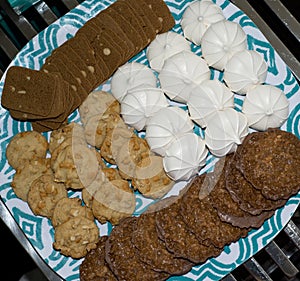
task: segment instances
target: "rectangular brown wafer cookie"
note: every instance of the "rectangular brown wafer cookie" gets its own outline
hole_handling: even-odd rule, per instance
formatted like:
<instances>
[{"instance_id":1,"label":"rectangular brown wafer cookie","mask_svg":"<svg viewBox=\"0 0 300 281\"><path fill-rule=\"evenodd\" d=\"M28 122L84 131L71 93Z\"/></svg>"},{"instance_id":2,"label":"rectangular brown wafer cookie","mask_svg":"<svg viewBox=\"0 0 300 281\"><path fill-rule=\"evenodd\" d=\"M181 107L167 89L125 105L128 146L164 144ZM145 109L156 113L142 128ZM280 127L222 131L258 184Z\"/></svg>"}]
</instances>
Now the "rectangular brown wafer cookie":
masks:
<instances>
[{"instance_id":1,"label":"rectangular brown wafer cookie","mask_svg":"<svg viewBox=\"0 0 300 281\"><path fill-rule=\"evenodd\" d=\"M109 5L109 9L113 9L120 15L124 16L132 26L142 38L142 45L140 50L144 49L145 47L148 43L148 37L145 33L142 27L142 25L138 18L138 17L133 11L125 2L121 1L115 1L110 7Z\"/></svg>"},{"instance_id":2,"label":"rectangular brown wafer cookie","mask_svg":"<svg viewBox=\"0 0 300 281\"><path fill-rule=\"evenodd\" d=\"M123 59L123 57L119 50L118 46L113 42L112 37L110 37L107 33L103 32L102 34L95 39L92 43L92 47L93 47L95 52L96 60L98 60L99 64L102 64L102 60L104 62L106 66L109 70L109 75L107 78L111 76L121 63Z\"/></svg>"},{"instance_id":3,"label":"rectangular brown wafer cookie","mask_svg":"<svg viewBox=\"0 0 300 281\"><path fill-rule=\"evenodd\" d=\"M91 90L89 90L90 92L93 88L93 84L94 86L96 82L96 79L95 74L90 71L87 65L80 55L74 49L72 46L76 43L76 39L72 38L71 38L64 43L53 51L50 56L60 55L58 53L62 52L66 55L67 55L70 60L72 60L78 68L82 74L81 78L88 80Z\"/></svg>"},{"instance_id":4,"label":"rectangular brown wafer cookie","mask_svg":"<svg viewBox=\"0 0 300 281\"><path fill-rule=\"evenodd\" d=\"M75 91L72 93L76 94L77 98L76 100L78 99L82 102L88 95L87 91L86 91L75 77L68 67L66 66L64 62L59 59L55 58L53 58L51 62L49 62L47 57L45 64L44 64L41 69L45 72L53 73L57 72L61 74L64 80L70 84L70 87Z\"/></svg>"},{"instance_id":5,"label":"rectangular brown wafer cookie","mask_svg":"<svg viewBox=\"0 0 300 281\"><path fill-rule=\"evenodd\" d=\"M148 18L147 17L141 6L140 2L135 0L119 0L117 1L123 2L129 7L130 7L133 12L136 16L143 30L147 37L147 44L148 44L155 38L156 34L157 34L155 29Z\"/></svg>"},{"instance_id":6,"label":"rectangular brown wafer cookie","mask_svg":"<svg viewBox=\"0 0 300 281\"><path fill-rule=\"evenodd\" d=\"M168 31L174 26L175 22L175 20L170 11L166 3L162 0L144 0L157 16L159 20L160 20L162 24L162 28L159 33L163 33Z\"/></svg>"},{"instance_id":7,"label":"rectangular brown wafer cookie","mask_svg":"<svg viewBox=\"0 0 300 281\"><path fill-rule=\"evenodd\" d=\"M96 81L95 80L94 88L98 86L105 80L106 74L104 73L108 72L108 69L100 68L96 61L95 54L93 49L88 40L86 35L83 33L81 34L76 34L72 43L71 42L71 46L77 53L85 62L89 69L91 73L94 73Z\"/></svg>"},{"instance_id":8,"label":"rectangular brown wafer cookie","mask_svg":"<svg viewBox=\"0 0 300 281\"><path fill-rule=\"evenodd\" d=\"M27 113L27 115L39 116L43 117L48 116L52 109L56 98L56 94L57 86L59 82L59 78L55 75L49 74L19 66L13 66L8 69L3 89L1 102L3 107L17 111L21 111L20 115L23 116L23 113ZM60 115L60 107L56 112L52 112L53 115Z\"/></svg>"},{"instance_id":9,"label":"rectangular brown wafer cookie","mask_svg":"<svg viewBox=\"0 0 300 281\"><path fill-rule=\"evenodd\" d=\"M126 16L121 14L117 11L113 9L112 9L110 5L108 8L102 11L102 13L108 13L116 22L122 29L126 35L133 44L135 46L135 50L134 54L138 53L143 47L143 40L141 36L138 32L127 19Z\"/></svg>"},{"instance_id":10,"label":"rectangular brown wafer cookie","mask_svg":"<svg viewBox=\"0 0 300 281\"><path fill-rule=\"evenodd\" d=\"M121 41L120 43L123 49L124 57L124 61L126 61L131 57L135 50L135 48L133 44L118 24L108 13L101 12L94 18L96 18L99 25L101 27L105 29L108 29L115 33Z\"/></svg>"}]
</instances>

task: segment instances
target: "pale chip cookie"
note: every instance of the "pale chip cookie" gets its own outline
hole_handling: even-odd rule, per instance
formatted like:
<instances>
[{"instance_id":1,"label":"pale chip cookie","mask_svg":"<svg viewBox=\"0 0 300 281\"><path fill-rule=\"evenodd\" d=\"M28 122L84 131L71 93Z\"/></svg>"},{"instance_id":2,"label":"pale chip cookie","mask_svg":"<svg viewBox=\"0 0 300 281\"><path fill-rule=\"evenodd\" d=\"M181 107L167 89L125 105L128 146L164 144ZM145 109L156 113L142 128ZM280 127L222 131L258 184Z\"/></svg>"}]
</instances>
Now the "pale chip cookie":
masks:
<instances>
[{"instance_id":1,"label":"pale chip cookie","mask_svg":"<svg viewBox=\"0 0 300 281\"><path fill-rule=\"evenodd\" d=\"M84 131L83 127L79 124L74 122L72 122L68 124L59 129L55 130L52 131L50 136L49 145L49 152L52 154L60 145L60 148L63 143L66 144L73 144L71 143L78 144L84 144L86 143L85 138Z\"/></svg>"},{"instance_id":2,"label":"pale chip cookie","mask_svg":"<svg viewBox=\"0 0 300 281\"><path fill-rule=\"evenodd\" d=\"M95 248L99 239L100 232L95 222L84 217L79 216L71 219L60 225L55 228L53 245L54 249L58 250L62 254L77 259L84 257L89 251Z\"/></svg>"},{"instance_id":3,"label":"pale chip cookie","mask_svg":"<svg viewBox=\"0 0 300 281\"><path fill-rule=\"evenodd\" d=\"M86 125L88 120L93 116L98 115L103 115L107 110L114 111L118 113L120 113L120 105L116 99L110 93L103 91L92 91L79 107L79 112L81 120L84 126Z\"/></svg>"},{"instance_id":4,"label":"pale chip cookie","mask_svg":"<svg viewBox=\"0 0 300 281\"><path fill-rule=\"evenodd\" d=\"M53 226L56 227L60 225L73 218L80 217L84 217L92 221L94 220L94 217L92 212L91 209L84 205L82 205L82 200L79 198L75 197L73 198L63 198L61 199L57 202L53 212L52 221Z\"/></svg>"},{"instance_id":5,"label":"pale chip cookie","mask_svg":"<svg viewBox=\"0 0 300 281\"><path fill-rule=\"evenodd\" d=\"M129 186L128 181L124 180L111 180L113 181L106 182L99 186L99 188L93 197L92 206L92 210L95 217L100 223L104 223L108 221L113 225L119 224L120 220L124 218L129 217L133 214L136 205L135 196L133 190Z\"/></svg>"},{"instance_id":6,"label":"pale chip cookie","mask_svg":"<svg viewBox=\"0 0 300 281\"><path fill-rule=\"evenodd\" d=\"M52 174L46 174L39 177L32 182L28 194L28 204L33 213L36 215L47 217L51 219L57 202L63 198L67 198L67 191L64 184L55 182Z\"/></svg>"},{"instance_id":7,"label":"pale chip cookie","mask_svg":"<svg viewBox=\"0 0 300 281\"><path fill-rule=\"evenodd\" d=\"M109 168L105 166L105 168L101 168L98 173L98 174L92 184L82 190L82 200L84 201L85 205L91 208L94 195L102 184L105 182L114 180L118 180L122 179L117 169L113 168Z\"/></svg>"},{"instance_id":8,"label":"pale chip cookie","mask_svg":"<svg viewBox=\"0 0 300 281\"><path fill-rule=\"evenodd\" d=\"M137 136L137 135L133 134L131 138L124 140L123 144L120 148L115 160L117 167L118 165L119 172L122 178L126 180L130 180L134 178L137 165L139 162L153 154L150 150L149 146L146 140Z\"/></svg>"},{"instance_id":9,"label":"pale chip cookie","mask_svg":"<svg viewBox=\"0 0 300 281\"><path fill-rule=\"evenodd\" d=\"M51 175L52 175L52 171L50 167L50 160L47 158L41 159L43 158L35 158L37 159L28 160L24 160L23 164L24 165L19 167L13 177L13 182L12 180L11 186L17 197L27 202L28 198L28 193L31 185L33 181L42 175L46 174Z\"/></svg>"},{"instance_id":10,"label":"pale chip cookie","mask_svg":"<svg viewBox=\"0 0 300 281\"><path fill-rule=\"evenodd\" d=\"M116 158L119 151L123 144L134 135L133 129L129 129L126 127L120 126L122 127L117 127L112 130L109 130L100 149L100 153L104 160L112 164L116 164Z\"/></svg>"},{"instance_id":11,"label":"pale chip cookie","mask_svg":"<svg viewBox=\"0 0 300 281\"><path fill-rule=\"evenodd\" d=\"M142 159L138 164L135 172L135 176L132 181L132 185L134 189L139 191L143 196L148 197L153 199L157 199L162 197L171 190L175 183L175 182L168 177L164 170L162 161L162 157L155 155Z\"/></svg>"},{"instance_id":12,"label":"pale chip cookie","mask_svg":"<svg viewBox=\"0 0 300 281\"><path fill-rule=\"evenodd\" d=\"M15 169L16 169L23 165L25 160L30 160L34 158L45 158L47 153L48 147L48 142L46 138L41 134L35 131L27 131L23 132L19 132L12 138L7 146L6 151L6 155L8 163Z\"/></svg>"},{"instance_id":13,"label":"pale chip cookie","mask_svg":"<svg viewBox=\"0 0 300 281\"><path fill-rule=\"evenodd\" d=\"M78 190L83 188L91 184L95 178L98 172L99 166L97 157L93 149L81 144L71 145L66 146L63 150L58 153L57 157L51 159L51 167L54 173L55 181L65 183L66 187Z\"/></svg>"}]
</instances>

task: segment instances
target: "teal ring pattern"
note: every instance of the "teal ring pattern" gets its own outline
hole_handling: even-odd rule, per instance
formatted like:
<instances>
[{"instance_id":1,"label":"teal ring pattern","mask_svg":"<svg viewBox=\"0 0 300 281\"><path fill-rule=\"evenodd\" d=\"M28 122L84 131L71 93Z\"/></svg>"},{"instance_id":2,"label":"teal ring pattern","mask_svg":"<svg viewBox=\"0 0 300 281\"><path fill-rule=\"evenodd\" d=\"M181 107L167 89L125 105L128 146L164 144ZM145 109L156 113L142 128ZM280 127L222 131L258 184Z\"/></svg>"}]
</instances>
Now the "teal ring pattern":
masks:
<instances>
[{"instance_id":1,"label":"teal ring pattern","mask_svg":"<svg viewBox=\"0 0 300 281\"><path fill-rule=\"evenodd\" d=\"M6 110L0 106L0 140L1 152L0 165L1 169L0 180L0 194L3 199L31 243L51 268L68 281L79 281L79 266L83 260L76 260L63 256L52 248L54 233L53 227L48 219L34 216L27 205L16 197L10 186L15 171L8 165L5 154L5 148L12 136L21 131L31 130L31 124L24 122L18 122L12 119ZM183 276L174 276L168 279L173 281L202 280L219 280L255 254L266 245L281 231L295 211L300 201L300 195L298 194L288 200L283 208L277 210L273 216L265 222L261 228L250 231L247 236L225 247L223 252L217 257L209 259L204 263L193 267L191 271ZM283 90L290 102L290 113L287 121L281 129L294 133L300 139L300 89L296 79L270 44L249 17L227 0L212 0L221 7L226 18L240 24L247 34L248 48L262 53L268 64L268 74L266 83L275 85ZM46 58L50 55L52 50L74 35L78 29L89 19L116 0L87 0L55 22L28 42L12 62L11 65L19 65L34 69L39 69ZM183 33L180 24L181 17L185 9L193 0L165 0L175 19L176 23L172 30L181 34ZM142 213L152 201L136 193L137 201L135 215ZM135 61L149 65L144 50L129 61ZM98 224L102 235L109 234L113 226L108 223L104 225ZM235 97L236 110L242 110L243 97ZM223 73L213 70L210 78L223 80ZM206 170L210 170L213 166L215 158L210 155L207 160ZM79 121L78 110L69 116L69 121ZM191 50L201 56L201 47L191 44ZM104 83L97 89L110 90L109 80ZM0 93L2 93L5 76L0 80ZM194 132L203 135L203 131L196 127ZM75 192L68 196L81 196Z\"/></svg>"}]
</instances>

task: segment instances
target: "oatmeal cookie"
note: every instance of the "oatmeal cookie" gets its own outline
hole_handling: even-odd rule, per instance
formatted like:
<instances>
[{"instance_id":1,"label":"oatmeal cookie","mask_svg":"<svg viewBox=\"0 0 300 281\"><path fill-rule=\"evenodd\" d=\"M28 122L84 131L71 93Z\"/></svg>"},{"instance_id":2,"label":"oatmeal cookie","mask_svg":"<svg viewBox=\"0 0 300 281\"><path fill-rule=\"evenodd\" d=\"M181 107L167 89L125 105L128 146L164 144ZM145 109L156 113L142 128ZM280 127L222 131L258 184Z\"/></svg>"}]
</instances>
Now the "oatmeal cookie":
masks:
<instances>
[{"instance_id":1,"label":"oatmeal cookie","mask_svg":"<svg viewBox=\"0 0 300 281\"><path fill-rule=\"evenodd\" d=\"M56 227L60 225L73 218L80 217L84 217L92 221L94 220L94 217L92 212L91 209L84 205L82 205L82 202L80 198L62 198L57 202L53 212L52 221L53 226Z\"/></svg>"},{"instance_id":2,"label":"oatmeal cookie","mask_svg":"<svg viewBox=\"0 0 300 281\"><path fill-rule=\"evenodd\" d=\"M8 163L15 169L16 169L23 165L24 161L29 160L36 158L46 158L48 147L48 143L46 138L41 134L35 131L26 131L24 132L20 132L15 135L10 141L6 149L6 155Z\"/></svg>"},{"instance_id":3,"label":"oatmeal cookie","mask_svg":"<svg viewBox=\"0 0 300 281\"><path fill-rule=\"evenodd\" d=\"M141 261L138 255L137 255L135 247L132 241L133 232L136 226L138 218L134 217L123 219L117 227L114 227L106 243L105 251L106 253L106 261L118 280L136 280L153 281L166 280L170 275L164 272L159 272L155 271L147 264Z\"/></svg>"},{"instance_id":4,"label":"oatmeal cookie","mask_svg":"<svg viewBox=\"0 0 300 281\"><path fill-rule=\"evenodd\" d=\"M50 218L51 219L56 205L59 200L63 198L67 198L67 191L63 183L55 183L53 175L49 174L46 174L41 176L32 182L28 194L28 204L34 214Z\"/></svg>"},{"instance_id":5,"label":"oatmeal cookie","mask_svg":"<svg viewBox=\"0 0 300 281\"><path fill-rule=\"evenodd\" d=\"M247 136L237 151L239 158L237 166L242 173L244 177L268 199L274 200L283 199L287 199L292 195L299 191L300 183L299 170L295 167L300 167L300 141L294 134L278 129L270 129L264 132L255 132Z\"/></svg>"},{"instance_id":6,"label":"oatmeal cookie","mask_svg":"<svg viewBox=\"0 0 300 281\"><path fill-rule=\"evenodd\" d=\"M134 212L136 203L135 198L133 191L129 186L128 181L122 180L117 180L107 181L100 185L93 197L92 206L92 210L95 217L102 223L109 221L111 224L115 225L119 224L120 220L127 217L131 216Z\"/></svg>"},{"instance_id":7,"label":"oatmeal cookie","mask_svg":"<svg viewBox=\"0 0 300 281\"><path fill-rule=\"evenodd\" d=\"M95 222L86 218L81 216L76 217L72 218L54 228L54 240L53 245L54 249L60 251L62 255L73 257L71 258L78 259L84 257L90 250L95 249L99 240L99 230Z\"/></svg>"},{"instance_id":8,"label":"oatmeal cookie","mask_svg":"<svg viewBox=\"0 0 300 281\"><path fill-rule=\"evenodd\" d=\"M185 259L176 257L174 254L167 250L165 243L159 238L156 225L156 212L148 212L143 214L138 218L137 223L132 235L132 242L136 248L136 252L139 257L141 261L147 264L154 270L160 272L166 272L172 275L181 275L186 273L193 267L193 263Z\"/></svg>"},{"instance_id":9,"label":"oatmeal cookie","mask_svg":"<svg viewBox=\"0 0 300 281\"><path fill-rule=\"evenodd\" d=\"M108 236L104 235L105 236L101 236L97 244L96 248L88 252L80 266L79 270L80 274L80 281L99 281L103 280L110 281L117 281L117 279L112 272L109 267L105 259L105 246Z\"/></svg>"},{"instance_id":10,"label":"oatmeal cookie","mask_svg":"<svg viewBox=\"0 0 300 281\"><path fill-rule=\"evenodd\" d=\"M28 193L31 185L33 181L42 175L46 174L51 175L52 175L52 171L50 167L50 160L47 158L42 159L42 158L35 158L31 160L24 160L23 165L24 166L19 166L19 167L13 177L13 182L12 180L11 186L16 195L22 200L27 202L28 198Z\"/></svg>"}]
</instances>

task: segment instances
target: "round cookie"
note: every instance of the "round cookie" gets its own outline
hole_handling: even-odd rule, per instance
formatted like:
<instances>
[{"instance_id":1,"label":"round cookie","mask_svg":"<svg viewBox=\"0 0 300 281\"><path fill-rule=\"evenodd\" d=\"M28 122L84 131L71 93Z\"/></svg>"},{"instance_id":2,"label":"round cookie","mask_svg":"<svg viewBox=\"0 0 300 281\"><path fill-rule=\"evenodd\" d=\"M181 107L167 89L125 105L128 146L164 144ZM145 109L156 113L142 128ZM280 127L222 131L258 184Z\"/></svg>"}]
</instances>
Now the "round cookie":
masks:
<instances>
[{"instance_id":1,"label":"round cookie","mask_svg":"<svg viewBox=\"0 0 300 281\"><path fill-rule=\"evenodd\" d=\"M193 263L185 259L176 257L174 254L167 250L165 243L159 238L156 226L156 212L148 212L143 214L138 218L136 227L133 233L132 237L132 241L136 248L140 259L145 263L152 267L153 270L160 272L166 272L172 275L181 275L186 273L193 267Z\"/></svg>"},{"instance_id":2,"label":"round cookie","mask_svg":"<svg viewBox=\"0 0 300 281\"><path fill-rule=\"evenodd\" d=\"M95 217L102 223L109 221L112 225L118 225L121 219L128 217L132 215L135 209L136 204L135 197L133 191L129 186L128 181L120 179L118 180L106 181L99 185L99 187L93 196L92 207L92 211Z\"/></svg>"},{"instance_id":3,"label":"round cookie","mask_svg":"<svg viewBox=\"0 0 300 281\"><path fill-rule=\"evenodd\" d=\"M56 130L53 130L50 135L49 146L49 152L52 154L55 150L57 148L63 144L61 143L67 142L67 144L77 143L86 144L83 127L79 124L74 122L72 122Z\"/></svg>"},{"instance_id":4,"label":"round cookie","mask_svg":"<svg viewBox=\"0 0 300 281\"><path fill-rule=\"evenodd\" d=\"M169 206L159 211L156 216L156 224L161 237L159 238L163 239L168 250L173 253L177 257L184 258L189 260L195 263L200 263L205 262L208 258L217 256L222 250L213 246L214 245L207 246L201 243L196 237L188 228L184 222L182 217L180 213L180 208L181 200L179 199Z\"/></svg>"},{"instance_id":5,"label":"round cookie","mask_svg":"<svg viewBox=\"0 0 300 281\"><path fill-rule=\"evenodd\" d=\"M211 203L210 196L208 196L200 200L199 198L199 194L206 175L203 174L194 178L189 185L189 187L182 197L182 202L180 211L184 221L190 229L202 243L208 246L212 244L216 247L221 248L247 234L247 229L232 226L230 223L222 222L219 217L217 212Z\"/></svg>"},{"instance_id":6,"label":"round cookie","mask_svg":"<svg viewBox=\"0 0 300 281\"><path fill-rule=\"evenodd\" d=\"M30 187L28 194L28 204L31 209L35 215L45 216L51 219L53 214L54 209L58 201L63 198L67 198L67 191L63 183L55 183L53 175L45 174L33 181Z\"/></svg>"},{"instance_id":7,"label":"round cookie","mask_svg":"<svg viewBox=\"0 0 300 281\"><path fill-rule=\"evenodd\" d=\"M27 131L23 132L19 132L12 138L7 146L6 151L6 157L9 164L15 169L20 168L23 164L25 160L30 160L36 158L45 158L47 153L48 147L48 143L45 137L41 134L35 131Z\"/></svg>"},{"instance_id":8,"label":"round cookie","mask_svg":"<svg viewBox=\"0 0 300 281\"><path fill-rule=\"evenodd\" d=\"M136 174L136 169L139 162L148 157L152 154L146 140L137 136L133 133L131 138L125 140L123 144L120 148L118 153L115 159L116 165L118 166L119 172L122 178L126 180L130 180L134 178Z\"/></svg>"},{"instance_id":9,"label":"round cookie","mask_svg":"<svg viewBox=\"0 0 300 281\"><path fill-rule=\"evenodd\" d=\"M109 236L101 236L97 244L96 248L88 252L83 261L80 265L79 269L80 275L80 281L97 281L104 280L113 281L117 281L117 279L112 272L109 267L105 259L105 244Z\"/></svg>"},{"instance_id":10,"label":"round cookie","mask_svg":"<svg viewBox=\"0 0 300 281\"><path fill-rule=\"evenodd\" d=\"M54 173L55 181L59 182L63 182L67 188L77 189L81 189L85 187L90 185L96 177L99 168L98 161L97 157L93 149L81 144L77 144L75 145L69 145L59 152L57 157L51 157L51 167Z\"/></svg>"},{"instance_id":11,"label":"round cookie","mask_svg":"<svg viewBox=\"0 0 300 281\"><path fill-rule=\"evenodd\" d=\"M222 171L218 171L218 167L214 172L207 174L207 176L217 177L217 181L212 190L210 194L211 203L215 209L216 209L221 220L230 223L234 226L242 228L259 228L263 223L263 222L274 214L274 211L264 211L257 215L253 215L241 209L238 203L237 203L231 198L230 194L226 188L225 181L225 176L228 165L229 160ZM225 158L229 158L228 156Z\"/></svg>"},{"instance_id":12,"label":"round cookie","mask_svg":"<svg viewBox=\"0 0 300 281\"><path fill-rule=\"evenodd\" d=\"M73 197L75 198L63 198L61 199L57 202L53 212L52 221L53 226L56 227L60 225L73 218L80 217L84 217L92 221L94 221L94 217L92 212L91 209L83 205L81 199L79 198Z\"/></svg>"},{"instance_id":13,"label":"round cookie","mask_svg":"<svg viewBox=\"0 0 300 281\"><path fill-rule=\"evenodd\" d=\"M81 120L81 121L85 127L88 120L92 117L96 115L103 115L107 110L112 111L116 111L114 112L120 113L120 105L117 100L113 97L113 95L107 92L103 91L92 91L79 107L79 112Z\"/></svg>"},{"instance_id":14,"label":"round cookie","mask_svg":"<svg viewBox=\"0 0 300 281\"><path fill-rule=\"evenodd\" d=\"M268 199L274 200L283 199L287 199L292 195L298 192L300 185L300 180L298 167L300 167L300 142L298 138L291 133L277 129L270 129L265 132L254 132L247 136L237 151L239 156L239 161L237 165L244 177Z\"/></svg>"},{"instance_id":15,"label":"round cookie","mask_svg":"<svg viewBox=\"0 0 300 281\"><path fill-rule=\"evenodd\" d=\"M106 253L106 261L118 280L136 280L153 281L166 280L169 276L169 274L154 271L149 265L141 261L139 257L136 252L135 246L132 242L132 238L133 232L136 226L138 218L134 217L123 219L118 226L114 227L106 243L105 251Z\"/></svg>"},{"instance_id":16,"label":"round cookie","mask_svg":"<svg viewBox=\"0 0 300 281\"><path fill-rule=\"evenodd\" d=\"M258 215L264 211L273 210L283 206L287 200L271 200L266 198L262 195L261 191L254 188L250 182L245 179L245 178L238 168L236 168L238 155L236 153L234 157L231 161L226 172L226 180L225 184L226 188L230 194L231 198L238 204L241 209L253 215Z\"/></svg>"},{"instance_id":17,"label":"round cookie","mask_svg":"<svg viewBox=\"0 0 300 281\"><path fill-rule=\"evenodd\" d=\"M23 166L19 166L19 167L13 177L13 182L12 180L11 186L16 195L22 200L27 202L28 198L28 193L30 189L30 187L33 181L42 175L47 174L48 174L52 175L52 171L50 167L50 160L47 158L34 158L31 160L27 160L23 162Z\"/></svg>"},{"instance_id":18,"label":"round cookie","mask_svg":"<svg viewBox=\"0 0 300 281\"><path fill-rule=\"evenodd\" d=\"M175 182L168 177L164 170L162 161L162 157L156 155L152 155L149 157L143 158L137 165L134 178L132 180L132 185L134 189L139 191L143 196L155 199L161 198L171 190L175 183Z\"/></svg>"},{"instance_id":19,"label":"round cookie","mask_svg":"<svg viewBox=\"0 0 300 281\"><path fill-rule=\"evenodd\" d=\"M72 218L56 227L55 226L53 247L64 255L77 259L84 257L90 250L96 248L96 244L99 239L99 230L95 222L91 220L81 216L76 217Z\"/></svg>"}]
</instances>

